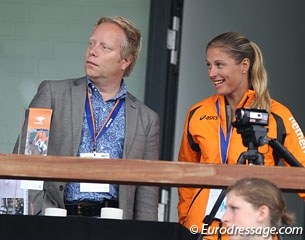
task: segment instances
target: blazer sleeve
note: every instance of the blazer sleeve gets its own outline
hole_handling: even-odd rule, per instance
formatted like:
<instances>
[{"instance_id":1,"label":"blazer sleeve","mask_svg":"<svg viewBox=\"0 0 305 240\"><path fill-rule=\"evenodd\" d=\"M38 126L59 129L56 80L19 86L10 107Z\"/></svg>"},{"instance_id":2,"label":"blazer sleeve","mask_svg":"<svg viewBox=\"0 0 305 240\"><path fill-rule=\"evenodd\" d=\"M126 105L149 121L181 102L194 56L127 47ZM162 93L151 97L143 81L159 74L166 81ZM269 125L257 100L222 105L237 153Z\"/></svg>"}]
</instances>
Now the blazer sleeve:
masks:
<instances>
[{"instance_id":1,"label":"blazer sleeve","mask_svg":"<svg viewBox=\"0 0 305 240\"><path fill-rule=\"evenodd\" d=\"M134 219L139 220L143 220L158 221L158 209L159 191L159 187L145 186L138 186L136 189L135 205L134 212ZM149 120L149 125L146 136L146 143L144 153L144 159L155 160L159 159L159 133L160 129L159 116L155 113L151 113L150 122Z\"/></svg>"}]
</instances>

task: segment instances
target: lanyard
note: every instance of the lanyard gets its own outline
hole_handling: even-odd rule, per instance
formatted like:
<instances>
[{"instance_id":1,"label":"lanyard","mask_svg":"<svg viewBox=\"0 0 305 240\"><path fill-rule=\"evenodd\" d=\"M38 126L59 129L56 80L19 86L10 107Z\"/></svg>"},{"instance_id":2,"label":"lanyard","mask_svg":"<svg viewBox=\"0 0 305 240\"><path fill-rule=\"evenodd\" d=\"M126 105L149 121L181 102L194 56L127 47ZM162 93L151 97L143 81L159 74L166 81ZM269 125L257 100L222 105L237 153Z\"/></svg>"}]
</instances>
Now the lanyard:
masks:
<instances>
[{"instance_id":1,"label":"lanyard","mask_svg":"<svg viewBox=\"0 0 305 240\"><path fill-rule=\"evenodd\" d=\"M125 99L117 99L115 104L111 110L107 118L98 132L97 131L95 122L94 113L92 108L92 104L90 96L89 90L88 88L87 94L85 108L86 112L86 116L89 127L93 140L94 146L92 151L96 151L96 147L97 139L101 137L108 129L116 117L119 111L119 110L123 103Z\"/></svg>"},{"instance_id":2,"label":"lanyard","mask_svg":"<svg viewBox=\"0 0 305 240\"><path fill-rule=\"evenodd\" d=\"M221 151L222 163L225 164L226 162L228 150L229 141L231 133L232 127L232 125L231 124L227 132L227 137L225 138L221 124L220 125L220 137ZM219 102L217 99L216 106L216 107L219 118L220 120L220 109Z\"/></svg>"}]
</instances>

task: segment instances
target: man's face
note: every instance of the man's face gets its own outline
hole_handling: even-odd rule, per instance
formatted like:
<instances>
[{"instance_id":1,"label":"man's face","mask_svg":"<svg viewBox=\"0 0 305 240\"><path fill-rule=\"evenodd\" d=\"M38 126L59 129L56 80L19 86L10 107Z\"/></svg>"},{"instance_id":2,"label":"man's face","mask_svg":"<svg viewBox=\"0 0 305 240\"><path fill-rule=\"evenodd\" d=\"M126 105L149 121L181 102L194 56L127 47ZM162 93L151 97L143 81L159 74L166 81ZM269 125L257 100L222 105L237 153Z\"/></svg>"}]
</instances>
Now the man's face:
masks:
<instances>
[{"instance_id":1,"label":"man's face","mask_svg":"<svg viewBox=\"0 0 305 240\"><path fill-rule=\"evenodd\" d=\"M120 27L115 24L111 23L102 23L95 28L90 37L86 53L85 66L85 71L88 77L94 82L102 80L106 80L110 81L115 80L120 81L124 74L125 69L130 65L130 59L122 59L121 54L121 44L126 38L124 31Z\"/></svg>"}]
</instances>

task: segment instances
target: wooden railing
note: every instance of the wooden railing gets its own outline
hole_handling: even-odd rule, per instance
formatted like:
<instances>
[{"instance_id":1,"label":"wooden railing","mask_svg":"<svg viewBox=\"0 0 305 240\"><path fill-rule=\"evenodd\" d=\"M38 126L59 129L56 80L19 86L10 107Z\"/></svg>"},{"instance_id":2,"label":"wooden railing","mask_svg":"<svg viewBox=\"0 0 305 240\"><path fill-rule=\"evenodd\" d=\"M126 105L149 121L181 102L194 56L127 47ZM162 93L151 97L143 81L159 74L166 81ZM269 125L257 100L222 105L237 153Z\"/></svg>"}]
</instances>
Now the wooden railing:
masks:
<instances>
[{"instance_id":1,"label":"wooden railing","mask_svg":"<svg viewBox=\"0 0 305 240\"><path fill-rule=\"evenodd\" d=\"M305 192L305 168L289 167L272 167L258 166L236 165L222 165L202 164L186 163L170 161L144 160L118 159L103 159L51 156L15 155L17 154L0 154L0 178L7 179L29 179L63 181L72 181L103 182L124 184L147 185L191 187L217 187L224 188L230 185L238 179L246 177L259 177L267 179L273 182L284 191Z\"/></svg>"}]
</instances>

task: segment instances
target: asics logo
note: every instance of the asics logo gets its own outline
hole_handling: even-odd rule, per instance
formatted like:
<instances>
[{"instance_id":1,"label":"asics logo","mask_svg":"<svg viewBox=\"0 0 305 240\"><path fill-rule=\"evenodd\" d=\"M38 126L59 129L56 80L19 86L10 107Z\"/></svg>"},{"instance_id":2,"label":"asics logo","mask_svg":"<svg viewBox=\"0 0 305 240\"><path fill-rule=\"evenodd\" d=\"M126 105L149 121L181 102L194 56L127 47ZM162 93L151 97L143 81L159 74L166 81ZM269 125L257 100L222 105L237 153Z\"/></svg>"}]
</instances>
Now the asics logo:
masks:
<instances>
[{"instance_id":1,"label":"asics logo","mask_svg":"<svg viewBox=\"0 0 305 240\"><path fill-rule=\"evenodd\" d=\"M202 115L200 118L200 120L206 119L207 120L218 120L218 116L212 116Z\"/></svg>"}]
</instances>

